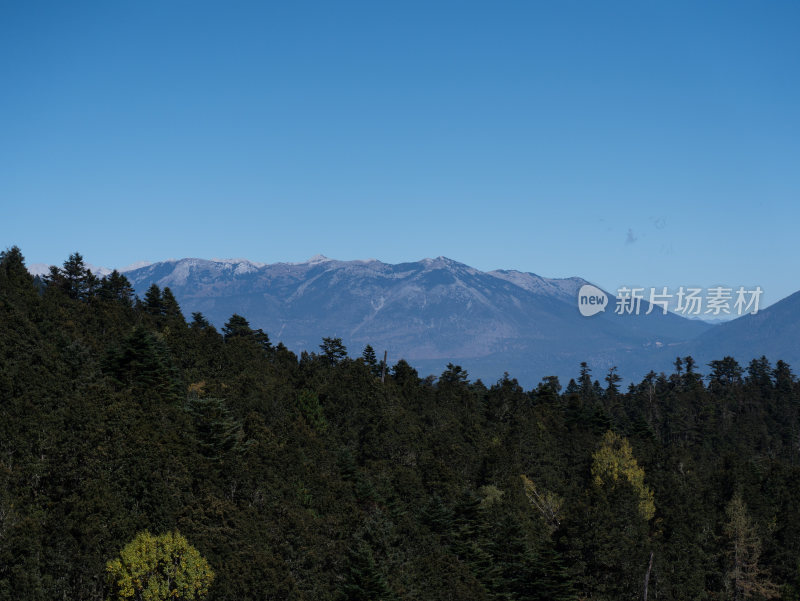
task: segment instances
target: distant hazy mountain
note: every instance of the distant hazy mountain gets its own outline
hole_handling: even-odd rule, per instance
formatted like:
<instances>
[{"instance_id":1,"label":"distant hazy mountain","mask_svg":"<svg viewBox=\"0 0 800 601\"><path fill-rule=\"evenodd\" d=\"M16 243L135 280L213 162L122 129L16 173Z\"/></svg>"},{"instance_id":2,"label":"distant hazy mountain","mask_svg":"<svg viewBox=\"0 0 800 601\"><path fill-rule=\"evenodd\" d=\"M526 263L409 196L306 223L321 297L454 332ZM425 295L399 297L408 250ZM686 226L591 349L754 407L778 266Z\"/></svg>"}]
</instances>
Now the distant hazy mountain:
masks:
<instances>
[{"instance_id":1,"label":"distant hazy mountain","mask_svg":"<svg viewBox=\"0 0 800 601\"><path fill-rule=\"evenodd\" d=\"M28 272L35 276L44 276L50 274L50 264L40 263L36 263L28 266ZM108 275L112 273L112 269L111 269L90 264L85 264L85 267L91 271L95 275L100 277Z\"/></svg>"},{"instance_id":2,"label":"distant hazy mountain","mask_svg":"<svg viewBox=\"0 0 800 601\"><path fill-rule=\"evenodd\" d=\"M141 297L152 283L171 288L187 316L198 310L219 327L235 312L246 316L253 327L263 328L274 342L281 341L294 351L317 350L323 336L340 336L354 357L369 343L380 354L387 349L391 364L404 357L423 373L439 374L449 361L463 365L472 376L492 381L507 371L527 386L535 385L544 375L559 375L564 381L576 375L580 361L588 361L600 381L608 368L616 364L624 377L637 378L650 369L669 369L669 350L713 328L707 324L656 311L649 315L616 315L612 308L589 318L581 316L577 307L577 292L586 281L580 278L549 279L530 273L502 270L486 273L444 257L394 265L375 261L337 261L319 255L303 263L261 264L242 259L230 260L183 259L160 262L125 272Z\"/></svg>"},{"instance_id":3,"label":"distant hazy mountain","mask_svg":"<svg viewBox=\"0 0 800 601\"><path fill-rule=\"evenodd\" d=\"M751 359L766 355L774 364L779 358L789 363L796 372L800 371L800 292L796 292L788 297L753 315L747 315L715 327L683 345L686 350L683 354L690 354L703 363L726 356L734 356L744 367Z\"/></svg>"}]
</instances>

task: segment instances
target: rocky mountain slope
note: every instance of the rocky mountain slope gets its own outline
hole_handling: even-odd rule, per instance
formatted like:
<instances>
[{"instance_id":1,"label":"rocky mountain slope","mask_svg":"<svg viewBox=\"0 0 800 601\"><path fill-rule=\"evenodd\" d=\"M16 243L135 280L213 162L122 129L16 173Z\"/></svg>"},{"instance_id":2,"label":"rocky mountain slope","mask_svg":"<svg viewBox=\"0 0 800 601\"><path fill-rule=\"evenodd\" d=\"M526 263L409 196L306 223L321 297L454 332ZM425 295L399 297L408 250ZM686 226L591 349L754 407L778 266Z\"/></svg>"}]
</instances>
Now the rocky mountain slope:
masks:
<instances>
[{"instance_id":1,"label":"rocky mountain slope","mask_svg":"<svg viewBox=\"0 0 800 601\"><path fill-rule=\"evenodd\" d=\"M586 281L580 278L550 279L531 273L503 270L484 272L444 257L394 265L376 261L340 261L317 256L303 263L260 264L242 259L226 260L183 259L160 262L125 272L141 297L152 283L171 288L187 316L198 310L219 327L234 313L243 314L253 326L263 328L275 342L281 341L294 351L315 350L323 336L340 336L355 356L369 343L379 352L388 351L390 364L404 357L424 373L439 374L450 361L463 365L471 375L493 381L506 371L530 386L546 375L557 375L564 379L575 376L580 362L587 360L599 379L614 364L623 376L633 378L661 365L653 365L654 357L663 363L661 355L712 328L707 324L673 315L615 315L613 307L592 317L582 317L577 308L577 292Z\"/></svg>"}]
</instances>

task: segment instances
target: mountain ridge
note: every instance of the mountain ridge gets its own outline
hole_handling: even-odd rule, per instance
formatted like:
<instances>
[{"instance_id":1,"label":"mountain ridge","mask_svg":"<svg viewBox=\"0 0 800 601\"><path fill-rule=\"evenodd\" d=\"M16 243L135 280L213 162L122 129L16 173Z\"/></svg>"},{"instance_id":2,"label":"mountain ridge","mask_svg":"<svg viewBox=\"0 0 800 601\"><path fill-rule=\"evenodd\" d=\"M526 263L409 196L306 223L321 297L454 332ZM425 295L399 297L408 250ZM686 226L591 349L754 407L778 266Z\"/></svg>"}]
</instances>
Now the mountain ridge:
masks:
<instances>
[{"instance_id":1,"label":"mountain ridge","mask_svg":"<svg viewBox=\"0 0 800 601\"><path fill-rule=\"evenodd\" d=\"M579 363L586 360L598 379L614 365L625 379L635 380L651 370L669 372L676 356L693 355L701 364L730 355L743 363L762 355L800 365L800 351L795 341L800 335L800 292L751 315L716 325L658 311L645 316L649 304L643 302L641 315L618 315L612 309L615 299L610 293L607 310L589 318L580 316L577 306L578 289L590 282L581 277L551 278L512 269L483 271L444 256L394 264L375 259L342 261L318 254L302 262L263 263L241 258L225 259L182 258L132 266L122 269L141 298L152 283L172 290L187 316L198 310L219 328L236 312L295 352L316 351L323 336L341 337L354 356L367 344L388 352L393 362L403 357L424 372L439 374L449 362L463 365L474 376L491 381L508 372L529 387L545 375L557 375L564 381L576 375ZM40 266L32 266L31 271L48 272ZM93 268L94 273L108 273L102 268Z\"/></svg>"},{"instance_id":2,"label":"mountain ridge","mask_svg":"<svg viewBox=\"0 0 800 601\"><path fill-rule=\"evenodd\" d=\"M159 262L125 272L140 297L152 283L171 288L187 315L199 310L218 327L236 312L294 351L315 350L323 336L338 336L357 355L366 344L389 352L391 358L404 358L423 369L438 374L448 362L461 363L477 377L494 380L507 370L527 384L551 374L566 378L574 374L580 361L587 360L598 373L618 364L633 377L651 368L645 361L651 350L684 343L712 326L673 315L621 316L610 310L590 318L581 317L577 308L577 291L589 281L579 277L545 278L534 273L501 269L485 272L444 256L394 264L373 259L344 261L317 255L304 262L263 264L243 259L212 260L189 258Z\"/></svg>"}]
</instances>

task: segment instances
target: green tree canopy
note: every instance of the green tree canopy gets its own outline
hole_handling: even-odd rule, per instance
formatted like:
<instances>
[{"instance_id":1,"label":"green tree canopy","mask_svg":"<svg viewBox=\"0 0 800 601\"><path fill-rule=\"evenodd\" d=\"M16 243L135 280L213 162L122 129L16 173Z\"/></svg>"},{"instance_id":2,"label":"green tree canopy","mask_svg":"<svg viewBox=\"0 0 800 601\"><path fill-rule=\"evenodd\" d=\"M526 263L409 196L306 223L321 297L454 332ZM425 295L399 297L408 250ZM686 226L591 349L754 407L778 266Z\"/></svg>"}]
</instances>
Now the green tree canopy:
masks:
<instances>
[{"instance_id":1,"label":"green tree canopy","mask_svg":"<svg viewBox=\"0 0 800 601\"><path fill-rule=\"evenodd\" d=\"M125 600L150 601L186 600L199 601L205 598L214 579L214 573L208 563L186 539L176 531L157 536L146 531L140 533L122 549L119 556L106 564L107 583L110 589L109 601Z\"/></svg>"},{"instance_id":2,"label":"green tree canopy","mask_svg":"<svg viewBox=\"0 0 800 601\"><path fill-rule=\"evenodd\" d=\"M148 289L145 295L143 306L145 312L154 315L159 316L163 314L162 298L160 289L157 284L153 283Z\"/></svg>"},{"instance_id":3,"label":"green tree canopy","mask_svg":"<svg viewBox=\"0 0 800 601\"><path fill-rule=\"evenodd\" d=\"M653 491L644 482L644 471L638 464L628 440L609 429L603 437L599 448L593 455L592 475L596 486L601 487L605 485L614 486L622 479L626 480L639 498L639 510L642 517L647 520L651 520L655 513L655 508Z\"/></svg>"},{"instance_id":4,"label":"green tree canopy","mask_svg":"<svg viewBox=\"0 0 800 601\"><path fill-rule=\"evenodd\" d=\"M329 364L334 365L344 360L347 356L347 350L341 339L343 338L335 337L324 337L322 344L319 345L323 356Z\"/></svg>"}]
</instances>

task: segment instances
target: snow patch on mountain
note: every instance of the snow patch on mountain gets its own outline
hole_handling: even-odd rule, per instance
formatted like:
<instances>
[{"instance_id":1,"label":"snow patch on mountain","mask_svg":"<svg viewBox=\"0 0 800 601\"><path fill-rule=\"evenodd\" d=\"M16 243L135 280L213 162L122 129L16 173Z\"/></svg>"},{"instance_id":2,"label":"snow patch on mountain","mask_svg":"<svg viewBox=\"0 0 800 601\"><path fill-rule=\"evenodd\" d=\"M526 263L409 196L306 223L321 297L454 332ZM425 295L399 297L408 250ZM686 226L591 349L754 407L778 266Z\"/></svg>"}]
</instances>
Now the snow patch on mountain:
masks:
<instances>
[{"instance_id":1,"label":"snow patch on mountain","mask_svg":"<svg viewBox=\"0 0 800 601\"><path fill-rule=\"evenodd\" d=\"M34 276L42 276L48 274L50 270L50 265L45 263L36 263L27 266L27 269L30 274Z\"/></svg>"},{"instance_id":2,"label":"snow patch on mountain","mask_svg":"<svg viewBox=\"0 0 800 601\"><path fill-rule=\"evenodd\" d=\"M576 298L577 293L581 286L587 283L586 280L576 277L560 279L551 279L542 277L532 273L513 270L496 270L487 273L492 276L504 280L517 286L529 292L536 294L552 295L561 298Z\"/></svg>"},{"instance_id":3,"label":"snow patch on mountain","mask_svg":"<svg viewBox=\"0 0 800 601\"><path fill-rule=\"evenodd\" d=\"M121 273L123 273L147 267L153 264L152 262L144 261L138 261L117 270Z\"/></svg>"},{"instance_id":4,"label":"snow patch on mountain","mask_svg":"<svg viewBox=\"0 0 800 601\"><path fill-rule=\"evenodd\" d=\"M27 269L30 274L36 276L43 276L49 274L51 265L44 263L37 263L27 266ZM84 266L96 276L101 277L111 274L113 270L108 268L87 263Z\"/></svg>"}]
</instances>

